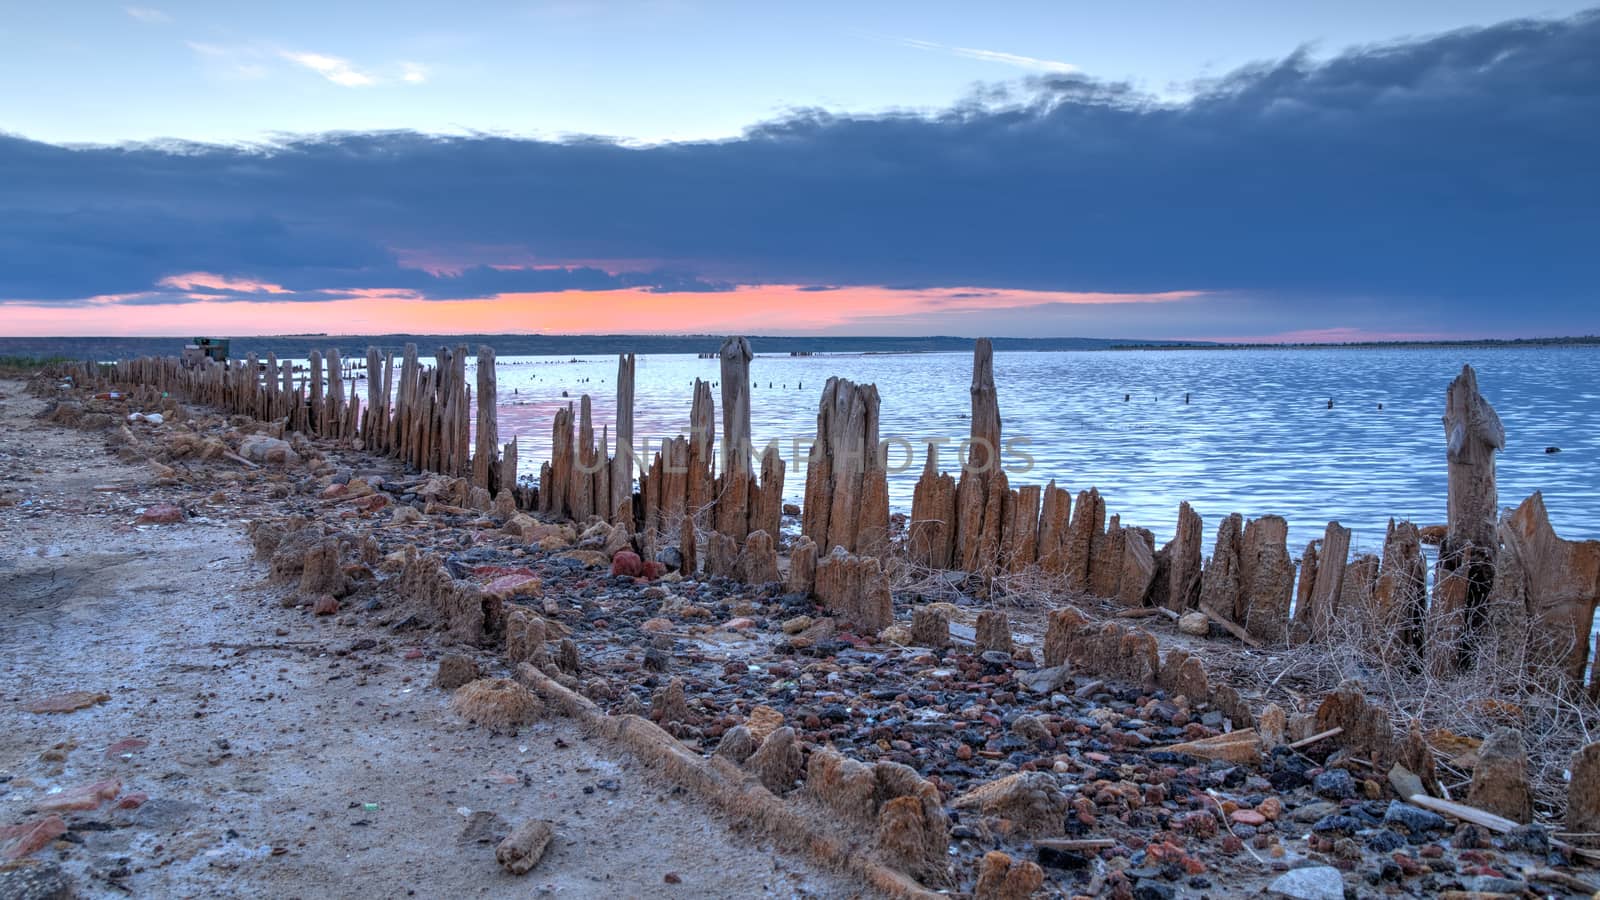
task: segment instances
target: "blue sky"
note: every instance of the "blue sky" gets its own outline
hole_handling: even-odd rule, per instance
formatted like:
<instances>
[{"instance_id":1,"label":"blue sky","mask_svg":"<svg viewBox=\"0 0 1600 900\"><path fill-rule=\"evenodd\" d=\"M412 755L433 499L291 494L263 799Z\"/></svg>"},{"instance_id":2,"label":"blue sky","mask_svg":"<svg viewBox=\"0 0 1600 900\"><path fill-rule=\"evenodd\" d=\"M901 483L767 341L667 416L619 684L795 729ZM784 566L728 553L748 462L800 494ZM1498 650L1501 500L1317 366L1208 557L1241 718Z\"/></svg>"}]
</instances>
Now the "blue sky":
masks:
<instances>
[{"instance_id":1,"label":"blue sky","mask_svg":"<svg viewBox=\"0 0 1600 900\"><path fill-rule=\"evenodd\" d=\"M1584 4L1503 0L1276 2L1146 0L1118 3L1049 0L996 4L961 2L712 2L708 0L573 0L447 4L435 2L251 2L24 3L11 0L0 23L0 83L16 86L0 108L0 128L39 140L96 142L169 137L203 141L255 140L274 133L406 128L430 132L481 131L547 137L585 133L646 141L725 137L799 107L856 112L943 109L990 84L1067 68L1162 95L1183 95L1195 79L1220 76L1246 63L1281 58L1303 45L1324 56L1353 46L1527 16L1556 17L1578 11Z\"/></svg>"},{"instance_id":2,"label":"blue sky","mask_svg":"<svg viewBox=\"0 0 1600 900\"><path fill-rule=\"evenodd\" d=\"M562 330L922 333L1177 338L1497 337L1600 333L1600 168L1600 11L1475 0L1446 4L1082 3L781 5L653 2L487 4L463 11L415 3L13 5L0 24L0 222L0 319L14 332L284 331L286 303L327 330Z\"/></svg>"}]
</instances>

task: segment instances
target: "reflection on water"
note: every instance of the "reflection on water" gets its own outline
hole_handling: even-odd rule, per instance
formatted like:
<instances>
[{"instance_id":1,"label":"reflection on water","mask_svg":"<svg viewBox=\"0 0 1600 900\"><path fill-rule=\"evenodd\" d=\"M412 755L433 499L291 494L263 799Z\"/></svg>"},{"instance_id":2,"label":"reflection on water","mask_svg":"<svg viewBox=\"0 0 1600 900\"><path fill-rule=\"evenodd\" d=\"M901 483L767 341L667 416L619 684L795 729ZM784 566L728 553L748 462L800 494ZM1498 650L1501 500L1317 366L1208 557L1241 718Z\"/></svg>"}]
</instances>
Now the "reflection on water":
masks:
<instances>
[{"instance_id":1,"label":"reflection on water","mask_svg":"<svg viewBox=\"0 0 1600 900\"><path fill-rule=\"evenodd\" d=\"M1352 528L1356 548L1378 551L1390 515L1426 524L1444 521L1446 501L1442 417L1445 388L1464 362L1478 369L1480 388L1500 413L1508 444L1498 463L1501 505L1510 505L1541 489L1557 532L1568 538L1600 536L1600 439L1593 428L1600 411L1600 350L1592 348L1431 349L996 353L994 365L1005 435L1028 438L1033 471L1011 475L1013 484L1056 482L1074 492L1096 485L1125 523L1151 528L1160 542L1172 537L1179 501L1189 500L1211 527L1229 512L1286 516L1295 554L1333 518ZM752 365L752 431L757 446L778 439L791 463L785 489L796 503L803 492L804 472L792 459L791 439L799 436L802 455L814 431L819 395L829 375L876 383L882 398L881 433L905 437L919 449L911 467L889 478L894 509L907 512L926 439L953 439L941 460L948 470L957 464L953 444L967 435L971 357L967 354L759 356ZM501 440L517 434L523 475L534 476L550 452L552 415L561 404L591 394L596 432L614 420L616 359L604 357L568 360L506 356L498 364ZM694 377L717 381L719 361L684 355L640 356L636 373L635 444L686 432ZM894 449L889 463L904 462L904 449Z\"/></svg>"}]
</instances>

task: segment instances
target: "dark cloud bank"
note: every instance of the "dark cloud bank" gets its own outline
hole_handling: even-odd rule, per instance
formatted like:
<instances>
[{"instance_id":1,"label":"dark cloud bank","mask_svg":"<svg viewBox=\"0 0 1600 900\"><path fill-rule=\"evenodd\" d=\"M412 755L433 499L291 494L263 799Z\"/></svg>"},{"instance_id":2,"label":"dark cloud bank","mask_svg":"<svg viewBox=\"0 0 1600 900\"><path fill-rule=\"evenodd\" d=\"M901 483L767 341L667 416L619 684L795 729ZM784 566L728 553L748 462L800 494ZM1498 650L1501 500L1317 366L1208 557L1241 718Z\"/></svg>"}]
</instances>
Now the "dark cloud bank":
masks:
<instances>
[{"instance_id":1,"label":"dark cloud bank","mask_svg":"<svg viewBox=\"0 0 1600 900\"><path fill-rule=\"evenodd\" d=\"M1600 272L1600 12L1558 21L1518 21L1410 42L1356 49L1320 63L1301 53L1208 83L1186 104L1164 104L1122 85L1074 77L1041 79L1016 92L933 115L838 115L807 111L755 127L739 140L632 148L601 140L546 142L487 136L448 138L402 133L324 135L249 148L186 145L68 148L0 136L0 299L69 302L86 296L147 291L166 275L199 270L275 282L318 298L343 288L404 288L440 299L503 292L642 286L664 291L717 288L731 282L999 287L1085 291L1212 290L1308 306L1316 301L1522 307L1556 323L1587 308ZM624 276L593 268L514 272L480 267L443 279L399 264L391 248L419 248L481 260L486 246L547 260L646 260Z\"/></svg>"}]
</instances>

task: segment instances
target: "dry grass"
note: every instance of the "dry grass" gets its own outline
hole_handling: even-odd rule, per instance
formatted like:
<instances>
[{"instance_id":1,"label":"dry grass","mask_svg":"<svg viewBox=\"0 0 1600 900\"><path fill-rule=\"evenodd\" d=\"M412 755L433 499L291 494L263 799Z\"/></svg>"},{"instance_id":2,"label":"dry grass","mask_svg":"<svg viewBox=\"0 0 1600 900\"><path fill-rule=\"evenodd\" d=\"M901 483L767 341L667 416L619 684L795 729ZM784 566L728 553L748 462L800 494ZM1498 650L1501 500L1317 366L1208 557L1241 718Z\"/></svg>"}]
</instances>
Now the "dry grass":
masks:
<instances>
[{"instance_id":1,"label":"dry grass","mask_svg":"<svg viewBox=\"0 0 1600 900\"><path fill-rule=\"evenodd\" d=\"M1229 639L1189 638L1157 618L1141 621L1139 626L1160 634L1163 650L1180 647L1202 658L1212 683L1229 684L1249 697L1256 709L1273 702L1292 712L1313 712L1324 696L1348 678L1361 681L1372 700L1389 711L1397 732L1403 734L1416 722L1435 745L1441 778L1456 799L1463 799L1471 776L1469 759L1461 759L1461 747L1473 741L1452 741L1450 735L1477 739L1500 727L1515 727L1524 734L1538 814L1558 820L1566 806L1567 768L1574 753L1600 736L1600 706L1549 661L1563 657L1567 647L1543 645L1526 627L1526 613L1519 608L1488 608L1484 614L1491 627L1474 645L1474 665L1465 669L1430 666L1430 642L1418 647L1398 646L1387 638L1400 628L1369 606L1340 610L1326 639L1314 643L1250 648ZM1125 610L1119 603L1068 590L1064 577L1034 568L1018 573L1001 573L992 579L987 603L1039 614L1069 602L1096 619L1110 619ZM976 578L912 563L899 551L887 564L895 594L937 601L976 596ZM1028 614L1013 624L1035 632L1040 625Z\"/></svg>"},{"instance_id":2,"label":"dry grass","mask_svg":"<svg viewBox=\"0 0 1600 900\"><path fill-rule=\"evenodd\" d=\"M1253 654L1246 671L1234 673L1265 695L1286 697L1303 710L1346 679L1358 679L1374 701L1389 711L1394 726L1403 735L1415 722L1428 737L1438 756L1441 780L1456 799L1462 799L1471 777L1470 760L1460 760L1462 742L1451 737L1481 738L1501 726L1521 730L1528 755L1536 807L1541 815L1558 819L1566 807L1566 769L1574 753L1593 740L1600 729L1600 707L1553 662L1568 648L1551 646L1525 628L1525 613L1519 608L1488 609L1487 620L1498 625L1474 639L1471 667L1437 666L1439 640L1430 636L1420 648L1385 641L1396 625L1369 609L1341 609L1324 641Z\"/></svg>"},{"instance_id":3,"label":"dry grass","mask_svg":"<svg viewBox=\"0 0 1600 900\"><path fill-rule=\"evenodd\" d=\"M495 729L511 729L534 722L543 714L544 706L541 700L525 687L509 679L499 678L483 678L471 682L457 689L451 699L451 707L470 722Z\"/></svg>"}]
</instances>

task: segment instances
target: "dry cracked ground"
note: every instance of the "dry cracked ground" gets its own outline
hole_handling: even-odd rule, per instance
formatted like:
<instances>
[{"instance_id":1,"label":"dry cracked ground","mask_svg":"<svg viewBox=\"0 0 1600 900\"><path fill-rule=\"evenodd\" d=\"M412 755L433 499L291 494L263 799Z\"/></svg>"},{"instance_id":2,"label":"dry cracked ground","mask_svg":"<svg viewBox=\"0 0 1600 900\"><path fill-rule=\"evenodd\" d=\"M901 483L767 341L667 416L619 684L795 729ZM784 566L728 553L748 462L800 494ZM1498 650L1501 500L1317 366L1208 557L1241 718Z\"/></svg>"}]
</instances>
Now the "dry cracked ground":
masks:
<instances>
[{"instance_id":1,"label":"dry cracked ground","mask_svg":"<svg viewBox=\"0 0 1600 900\"><path fill-rule=\"evenodd\" d=\"M0 380L0 828L8 841L62 806L98 806L58 812L67 830L0 875L0 896L479 897L853 897L862 888L741 837L692 799L651 781L623 752L589 741L566 721L551 718L513 734L494 734L467 724L449 710L446 693L429 685L439 656L429 639L364 629L351 617L317 619L278 604L243 534L249 511L231 507L228 494L155 485L147 468L119 463L94 435L35 421L42 402L25 394L22 382ZM555 822L556 838L540 866L519 879L496 866L493 843L513 826L534 817ZM176 525L137 525L141 511L159 502L183 504L191 516ZM29 707L66 692L87 692L93 704L73 712L35 713Z\"/></svg>"}]
</instances>

